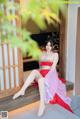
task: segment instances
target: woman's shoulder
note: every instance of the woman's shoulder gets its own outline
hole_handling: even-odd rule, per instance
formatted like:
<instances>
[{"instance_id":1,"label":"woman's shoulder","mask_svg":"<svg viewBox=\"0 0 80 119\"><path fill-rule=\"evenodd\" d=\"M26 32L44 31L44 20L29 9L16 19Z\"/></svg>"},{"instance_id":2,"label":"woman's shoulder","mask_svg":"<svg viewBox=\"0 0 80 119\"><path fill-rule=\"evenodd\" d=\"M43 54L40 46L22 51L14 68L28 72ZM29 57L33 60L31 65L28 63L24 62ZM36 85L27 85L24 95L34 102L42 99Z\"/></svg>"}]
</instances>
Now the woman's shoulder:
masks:
<instances>
[{"instance_id":1,"label":"woman's shoulder","mask_svg":"<svg viewBox=\"0 0 80 119\"><path fill-rule=\"evenodd\" d=\"M42 51L42 55L45 55L46 53L46 51Z\"/></svg>"},{"instance_id":2,"label":"woman's shoulder","mask_svg":"<svg viewBox=\"0 0 80 119\"><path fill-rule=\"evenodd\" d=\"M53 52L53 60L55 60L59 59L58 53L57 52Z\"/></svg>"},{"instance_id":3,"label":"woman's shoulder","mask_svg":"<svg viewBox=\"0 0 80 119\"><path fill-rule=\"evenodd\" d=\"M51 52L50 55L53 56L58 56L58 53L56 52ZM46 51L42 51L42 56L46 55Z\"/></svg>"},{"instance_id":4,"label":"woman's shoulder","mask_svg":"<svg viewBox=\"0 0 80 119\"><path fill-rule=\"evenodd\" d=\"M53 52L51 53L55 56L58 56L58 53L57 52Z\"/></svg>"},{"instance_id":5,"label":"woman's shoulder","mask_svg":"<svg viewBox=\"0 0 80 119\"><path fill-rule=\"evenodd\" d=\"M45 51L42 51L40 56L39 59L42 59L45 55Z\"/></svg>"}]
</instances>

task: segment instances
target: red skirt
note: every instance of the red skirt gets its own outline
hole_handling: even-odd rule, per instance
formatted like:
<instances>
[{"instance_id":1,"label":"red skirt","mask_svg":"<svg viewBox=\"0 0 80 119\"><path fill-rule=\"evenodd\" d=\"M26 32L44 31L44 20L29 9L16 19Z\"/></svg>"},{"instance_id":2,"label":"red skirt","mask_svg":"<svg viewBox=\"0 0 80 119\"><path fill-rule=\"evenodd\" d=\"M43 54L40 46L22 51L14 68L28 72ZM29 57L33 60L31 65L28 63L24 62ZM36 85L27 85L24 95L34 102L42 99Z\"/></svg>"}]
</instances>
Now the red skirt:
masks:
<instances>
[{"instance_id":1,"label":"red skirt","mask_svg":"<svg viewBox=\"0 0 80 119\"><path fill-rule=\"evenodd\" d=\"M73 113L73 112L69 105L62 100L56 93L53 99L54 100L52 100L48 103L53 104L58 104L63 107L69 111Z\"/></svg>"}]
</instances>

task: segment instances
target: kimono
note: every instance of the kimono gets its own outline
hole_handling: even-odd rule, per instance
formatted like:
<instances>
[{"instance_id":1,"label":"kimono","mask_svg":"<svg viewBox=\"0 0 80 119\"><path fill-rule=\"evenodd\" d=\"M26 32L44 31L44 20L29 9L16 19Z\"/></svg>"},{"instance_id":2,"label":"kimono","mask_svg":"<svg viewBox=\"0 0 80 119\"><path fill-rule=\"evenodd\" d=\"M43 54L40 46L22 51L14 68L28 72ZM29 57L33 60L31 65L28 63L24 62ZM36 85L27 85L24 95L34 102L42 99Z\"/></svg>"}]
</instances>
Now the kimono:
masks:
<instances>
[{"instance_id":1,"label":"kimono","mask_svg":"<svg viewBox=\"0 0 80 119\"><path fill-rule=\"evenodd\" d=\"M45 102L47 103L54 104L58 104L66 109L71 112L73 112L71 108L70 109L71 99L67 96L66 95L66 87L64 82L58 77L58 73L56 69L53 70L52 68L51 70L46 67L53 65L52 64L54 63L50 61L42 61L41 63L40 61L40 66L44 66L46 68L44 69L38 70L40 73L44 78L45 92Z\"/></svg>"}]
</instances>

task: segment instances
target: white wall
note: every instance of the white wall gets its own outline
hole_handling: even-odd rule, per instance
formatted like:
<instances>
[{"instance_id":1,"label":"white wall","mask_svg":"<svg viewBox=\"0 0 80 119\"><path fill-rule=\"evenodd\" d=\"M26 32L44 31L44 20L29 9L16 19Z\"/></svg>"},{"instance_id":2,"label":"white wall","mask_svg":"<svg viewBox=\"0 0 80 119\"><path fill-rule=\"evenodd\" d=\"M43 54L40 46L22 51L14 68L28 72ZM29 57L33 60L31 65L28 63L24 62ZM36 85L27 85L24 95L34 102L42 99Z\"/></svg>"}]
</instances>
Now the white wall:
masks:
<instances>
[{"instance_id":1,"label":"white wall","mask_svg":"<svg viewBox=\"0 0 80 119\"><path fill-rule=\"evenodd\" d=\"M74 85L75 83L75 69L76 55L76 39L77 25L77 21L78 7L80 7L80 5L78 4L70 4L68 7L68 12L67 27L67 36L66 51L66 79L72 82L74 82ZM74 93L75 91L75 85L74 86Z\"/></svg>"}]
</instances>

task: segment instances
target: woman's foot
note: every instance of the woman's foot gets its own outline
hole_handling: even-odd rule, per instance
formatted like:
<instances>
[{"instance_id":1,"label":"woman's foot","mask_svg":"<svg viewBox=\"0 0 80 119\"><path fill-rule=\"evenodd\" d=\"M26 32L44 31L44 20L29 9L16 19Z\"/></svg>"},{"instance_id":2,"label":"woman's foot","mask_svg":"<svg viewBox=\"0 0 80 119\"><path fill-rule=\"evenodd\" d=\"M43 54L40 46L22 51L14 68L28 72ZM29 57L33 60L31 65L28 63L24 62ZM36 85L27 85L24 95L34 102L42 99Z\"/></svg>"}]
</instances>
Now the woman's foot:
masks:
<instances>
[{"instance_id":1,"label":"woman's foot","mask_svg":"<svg viewBox=\"0 0 80 119\"><path fill-rule=\"evenodd\" d=\"M23 96L25 93L25 91L21 91L20 89L20 91L16 93L13 97L13 99L15 99L19 97L19 96Z\"/></svg>"},{"instance_id":2,"label":"woman's foot","mask_svg":"<svg viewBox=\"0 0 80 119\"><path fill-rule=\"evenodd\" d=\"M44 112L45 108L45 104L40 104L39 110L38 113L38 117L42 116Z\"/></svg>"}]
</instances>

